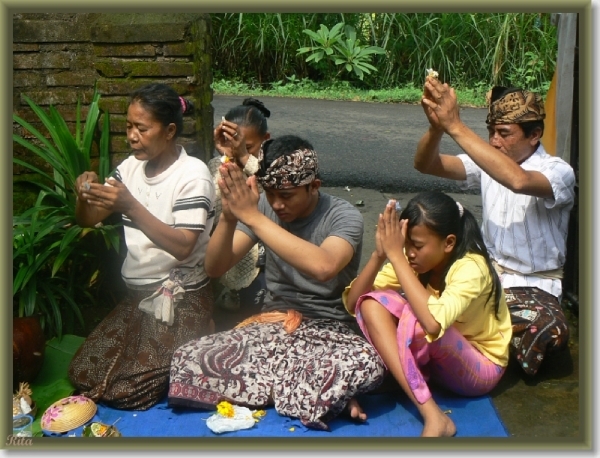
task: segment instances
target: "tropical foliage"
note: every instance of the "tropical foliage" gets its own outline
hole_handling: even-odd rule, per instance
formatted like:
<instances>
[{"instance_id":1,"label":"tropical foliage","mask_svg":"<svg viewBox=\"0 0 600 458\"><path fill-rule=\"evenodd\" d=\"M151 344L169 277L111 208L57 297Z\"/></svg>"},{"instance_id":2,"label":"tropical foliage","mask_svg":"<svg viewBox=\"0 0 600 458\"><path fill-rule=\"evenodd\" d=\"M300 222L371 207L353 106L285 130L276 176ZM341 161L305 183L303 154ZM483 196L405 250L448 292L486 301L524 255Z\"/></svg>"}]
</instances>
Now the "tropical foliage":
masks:
<instances>
[{"instance_id":1,"label":"tropical foliage","mask_svg":"<svg viewBox=\"0 0 600 458\"><path fill-rule=\"evenodd\" d=\"M240 81L252 87L261 88L293 76L300 81L306 78L317 83L331 79L331 69L327 62L327 49L334 51L331 34L340 22L356 31L356 40L366 47L377 47L385 50L385 54L372 54L370 64L378 70L352 82L355 87L362 89L379 89L421 85L427 67L438 70L441 79L459 88L477 88L484 91L494 84L528 84L529 89L546 91L555 69L557 54L557 40L556 29L547 13L292 13L212 13L215 80ZM305 53L297 53L299 49L315 47L316 37L304 31L328 30L329 43L322 46L324 52L320 62L314 62L321 55L318 50L309 51L316 56L307 63Z\"/></svg>"},{"instance_id":2,"label":"tropical foliage","mask_svg":"<svg viewBox=\"0 0 600 458\"><path fill-rule=\"evenodd\" d=\"M91 152L97 132L100 113L98 103L100 96L96 91L89 107L85 123L81 122L81 104L77 105L74 136L70 131L65 121L58 111L51 105L47 113L26 96L24 98L48 133L49 139L32 124L13 113L13 121L22 128L23 135L13 134L13 141L32 153L27 160L13 157L13 162L31 171L27 180L39 189L35 204L19 215L13 216L13 312L15 316L40 316L42 326L49 336L61 336L65 326L71 330L75 319L83 326L81 304L93 304L94 297L91 291L101 275L100 266L103 252L112 249L118 250L120 239L116 226L101 224L94 228L83 228L77 225L75 218L76 193L75 184L77 177L83 172L91 169ZM99 139L99 176L102 181L109 171L109 115L105 113L102 132ZM34 163L36 156L43 165L39 166Z\"/></svg>"},{"instance_id":3,"label":"tropical foliage","mask_svg":"<svg viewBox=\"0 0 600 458\"><path fill-rule=\"evenodd\" d=\"M338 68L337 72L332 76L332 80L336 80L341 73L345 70L349 73L353 73L362 81L365 73L370 75L372 71L378 71L370 62L373 54L386 54L383 48L375 46L362 46L356 36L356 30L351 25L346 25L342 22L337 24L330 31L325 25L321 24L317 32L307 29L303 31L309 36L312 42L312 46L302 48L298 49L298 54L311 53L306 59L306 62L313 62L317 64L325 57L329 64L333 63Z\"/></svg>"}]
</instances>

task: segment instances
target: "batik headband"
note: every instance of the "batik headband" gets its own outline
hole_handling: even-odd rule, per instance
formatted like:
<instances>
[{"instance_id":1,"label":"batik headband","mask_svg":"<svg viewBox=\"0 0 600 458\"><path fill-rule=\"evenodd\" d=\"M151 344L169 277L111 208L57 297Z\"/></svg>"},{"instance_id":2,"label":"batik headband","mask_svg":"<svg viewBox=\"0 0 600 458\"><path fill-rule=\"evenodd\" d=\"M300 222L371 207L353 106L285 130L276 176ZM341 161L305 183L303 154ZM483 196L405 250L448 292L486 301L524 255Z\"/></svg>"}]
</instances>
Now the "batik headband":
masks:
<instances>
[{"instance_id":1,"label":"batik headband","mask_svg":"<svg viewBox=\"0 0 600 458\"><path fill-rule=\"evenodd\" d=\"M318 162L316 152L310 149L299 149L288 155L283 155L277 158L267 167L265 163L265 156L263 150L267 142L265 142L261 148L258 158L261 167L256 176L260 184L263 188L278 189L283 189L302 186L310 183L314 181L318 174Z\"/></svg>"},{"instance_id":2,"label":"batik headband","mask_svg":"<svg viewBox=\"0 0 600 458\"><path fill-rule=\"evenodd\" d=\"M509 124L543 120L545 117L545 111L542 97L537 93L524 90L515 90L490 103L494 93L507 89L502 87L495 87L485 95L489 106L489 110L486 121L487 124Z\"/></svg>"}]
</instances>

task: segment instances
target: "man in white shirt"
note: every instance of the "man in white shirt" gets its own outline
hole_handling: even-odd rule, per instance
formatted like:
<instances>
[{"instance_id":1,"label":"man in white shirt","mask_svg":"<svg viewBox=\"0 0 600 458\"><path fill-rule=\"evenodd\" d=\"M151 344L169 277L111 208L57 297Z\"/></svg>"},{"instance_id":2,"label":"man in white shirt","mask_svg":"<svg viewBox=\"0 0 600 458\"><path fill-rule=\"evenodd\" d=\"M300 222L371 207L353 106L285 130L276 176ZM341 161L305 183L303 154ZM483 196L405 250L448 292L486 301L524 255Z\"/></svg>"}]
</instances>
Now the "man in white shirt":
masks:
<instances>
[{"instance_id":1,"label":"man in white shirt","mask_svg":"<svg viewBox=\"0 0 600 458\"><path fill-rule=\"evenodd\" d=\"M432 77L427 77L422 105L431 126L420 140L414 160L415 168L421 172L460 181L461 189L480 187L482 196L483 218L482 231L484 240L496 267L505 291L513 326L511 352L526 373L534 376L546 354L564 349L568 346L569 328L560 304L562 293L562 270L565 260L568 223L575 196L575 176L571 167L563 160L546 153L540 142L543 133L545 113L542 100L539 94L516 88L494 87L488 94L489 110L487 118L489 142L485 141L461 122L454 89ZM452 155L440 154L439 145L444 132L448 134L466 154Z\"/></svg>"}]
</instances>

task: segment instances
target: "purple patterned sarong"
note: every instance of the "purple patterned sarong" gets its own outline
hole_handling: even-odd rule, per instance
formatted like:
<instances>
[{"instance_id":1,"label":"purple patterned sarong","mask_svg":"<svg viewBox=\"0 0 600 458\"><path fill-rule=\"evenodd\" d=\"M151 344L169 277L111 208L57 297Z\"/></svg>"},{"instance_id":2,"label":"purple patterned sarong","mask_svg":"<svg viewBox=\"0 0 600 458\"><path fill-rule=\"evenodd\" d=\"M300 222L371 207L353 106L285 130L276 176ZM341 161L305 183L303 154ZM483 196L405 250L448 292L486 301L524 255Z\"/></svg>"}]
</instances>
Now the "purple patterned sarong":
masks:
<instances>
[{"instance_id":1,"label":"purple patterned sarong","mask_svg":"<svg viewBox=\"0 0 600 458\"><path fill-rule=\"evenodd\" d=\"M343 323L327 319L304 319L299 327L289 335L283 328L282 323L253 323L244 327L214 334L189 342L176 350L172 360L169 394L169 404L211 409L223 399L238 405L256 408L274 404L279 414L300 419L304 425L317 429L328 429L326 422L342 412L351 398L374 389L382 382L385 370L381 360L372 346Z\"/></svg>"}]
</instances>

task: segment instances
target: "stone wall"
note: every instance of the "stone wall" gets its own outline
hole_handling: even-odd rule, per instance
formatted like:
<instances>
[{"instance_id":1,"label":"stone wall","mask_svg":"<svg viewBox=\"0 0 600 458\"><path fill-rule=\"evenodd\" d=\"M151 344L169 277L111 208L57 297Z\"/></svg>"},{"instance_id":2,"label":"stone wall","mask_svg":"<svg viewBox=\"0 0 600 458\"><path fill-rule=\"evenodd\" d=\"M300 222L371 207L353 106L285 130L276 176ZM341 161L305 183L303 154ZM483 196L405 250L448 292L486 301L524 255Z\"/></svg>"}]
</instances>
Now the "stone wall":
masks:
<instances>
[{"instance_id":1,"label":"stone wall","mask_svg":"<svg viewBox=\"0 0 600 458\"><path fill-rule=\"evenodd\" d=\"M50 104L55 106L73 130L77 101L81 100L84 119L96 85L101 95L100 107L110 113L112 167L121 162L128 154L125 132L128 93L148 82L164 82L195 103L196 113L194 117L186 117L181 140L190 154L207 161L213 151L212 134L213 127L210 22L209 14L189 13L160 14L156 13L24 13L13 15L13 112L33 124L38 119L24 100L25 95L46 110ZM30 154L16 144L14 154ZM13 175L25 172L21 167L14 166ZM19 126L15 124L13 130L22 135Z\"/></svg>"}]
</instances>

